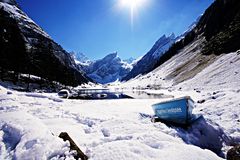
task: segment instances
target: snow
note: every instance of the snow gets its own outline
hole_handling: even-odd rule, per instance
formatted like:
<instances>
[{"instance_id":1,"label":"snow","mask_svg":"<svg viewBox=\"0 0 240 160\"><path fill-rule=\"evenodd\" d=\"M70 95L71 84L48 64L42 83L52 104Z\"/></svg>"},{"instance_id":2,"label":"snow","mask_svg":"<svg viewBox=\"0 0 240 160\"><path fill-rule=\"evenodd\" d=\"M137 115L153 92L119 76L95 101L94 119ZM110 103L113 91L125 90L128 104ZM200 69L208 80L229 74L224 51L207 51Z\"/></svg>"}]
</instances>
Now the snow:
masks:
<instances>
[{"instance_id":1,"label":"snow","mask_svg":"<svg viewBox=\"0 0 240 160\"><path fill-rule=\"evenodd\" d=\"M92 159L159 159L172 160L177 159L218 160L222 159L210 150L200 148L191 144L200 142L196 140L198 128L193 128L194 132L169 127L162 123L152 123L148 115L154 114L150 105L161 101L157 99L136 99L114 100L91 101L62 99L62 101L56 101L56 94L38 93L20 93L15 91L11 91L3 87L0 87L0 99L1 103L0 116L0 131L1 135L0 142L1 146L0 155L10 159L13 157L34 159L36 157L44 159L53 158L57 159L64 155L71 159L71 154L69 151L68 143L63 142L60 138L56 137L62 132L68 132L80 148ZM215 129L211 135L215 135L220 132ZM188 140L192 138L185 138L193 136L192 141ZM204 131L208 133L208 128ZM10 141L7 137L12 137ZM11 92L11 94L6 93Z\"/></svg>"},{"instance_id":2,"label":"snow","mask_svg":"<svg viewBox=\"0 0 240 160\"><path fill-rule=\"evenodd\" d=\"M235 89L239 88L240 76L239 65L240 67L240 55L236 52L232 52L234 53L225 54L221 56L212 64L207 68L197 75L192 79L181 84L181 86L182 86L187 89L199 88L203 85L205 90L212 90L214 91L223 88ZM201 81L198 80L201 79Z\"/></svg>"},{"instance_id":3,"label":"snow","mask_svg":"<svg viewBox=\"0 0 240 160\"><path fill-rule=\"evenodd\" d=\"M124 90L140 90L148 94L161 95L169 95L162 99L132 99L91 101L85 100L78 100L60 99L55 93L27 93L14 91L0 85L0 159L73 159L73 152L70 151L68 142L64 142L57 136L62 132L67 132L87 156L91 159L119 159L123 160L134 159L144 159L155 160L159 159L170 160L221 160L225 155L230 147L240 143L240 95L240 85L239 87L240 77L239 69L240 63L240 56L239 51L214 57L212 62L207 65L192 77L179 81L186 72L191 72L200 63L196 61L190 61L196 58L199 62L198 56L200 52L197 48L204 40L200 38L198 39L168 61L148 74L139 76L125 83L120 83L118 80L109 87L113 89L117 87ZM197 103L193 111L194 114L200 114L203 116L188 128L169 126L163 123L152 123L149 118L154 114L151 105L173 97L181 97L190 95ZM10 13L17 19L25 19L23 26L30 27L29 24L33 25L35 31L49 37L46 33L41 30L38 26L15 6L10 5L0 2L0 7L4 6L4 10ZM187 68L172 78L169 78L171 74L185 64L189 64ZM124 68L129 68L129 65L122 65L122 61L114 54L108 58L114 60ZM92 88L94 84L90 83L78 88ZM112 76L110 75L105 77L109 80ZM102 71L109 67L103 66Z\"/></svg>"},{"instance_id":4,"label":"snow","mask_svg":"<svg viewBox=\"0 0 240 160\"><path fill-rule=\"evenodd\" d=\"M0 3L0 8L4 7L2 8L7 12L15 19L16 19L19 25L21 30L26 30L26 28L34 30L35 32L40 34L50 39L50 36L45 32L30 18L22 11L16 6L15 5L11 5L11 3L9 4L1 2Z\"/></svg>"},{"instance_id":5,"label":"snow","mask_svg":"<svg viewBox=\"0 0 240 160\"><path fill-rule=\"evenodd\" d=\"M31 115L25 112L19 111L11 111L6 113L0 113L0 129L1 127L0 136L0 155L1 159L48 159L60 158L64 156L68 157L73 159L69 151L69 144L62 141L51 133L47 127L42 122Z\"/></svg>"},{"instance_id":6,"label":"snow","mask_svg":"<svg viewBox=\"0 0 240 160\"><path fill-rule=\"evenodd\" d=\"M124 59L123 62L125 62L129 64L131 64L135 62L137 60L135 58L131 57L127 59Z\"/></svg>"},{"instance_id":7,"label":"snow","mask_svg":"<svg viewBox=\"0 0 240 160\"><path fill-rule=\"evenodd\" d=\"M78 66L82 66L80 67L81 69L84 68L89 67L89 64L90 66L93 62L94 64L94 61L91 61L85 54L81 53L70 52L70 53L73 58L75 62Z\"/></svg>"},{"instance_id":8,"label":"snow","mask_svg":"<svg viewBox=\"0 0 240 160\"><path fill-rule=\"evenodd\" d=\"M157 41L155 45L159 47L149 56L155 57L153 58L156 59L163 55L172 45L176 40L175 35L173 32L172 34L167 37L164 35Z\"/></svg>"},{"instance_id":9,"label":"snow","mask_svg":"<svg viewBox=\"0 0 240 160\"><path fill-rule=\"evenodd\" d=\"M196 27L200 19L203 15L204 14L201 14L187 29L185 32L176 38L176 42L180 41L181 40L190 32Z\"/></svg>"},{"instance_id":10,"label":"snow","mask_svg":"<svg viewBox=\"0 0 240 160\"><path fill-rule=\"evenodd\" d=\"M116 81L120 80L128 74L132 68L133 63L129 64L128 62L121 60L121 59L117 54L117 52L115 52L108 55L101 59L95 61L91 61L87 59L85 55L81 54L80 54L77 56L75 56L75 60L76 62L79 66L79 68L83 70L87 75L89 77L98 83L105 84Z\"/></svg>"},{"instance_id":11,"label":"snow","mask_svg":"<svg viewBox=\"0 0 240 160\"><path fill-rule=\"evenodd\" d=\"M200 43L197 41L165 63L150 73L143 76L140 76L122 84L118 84L119 88L126 89L141 89L150 94L155 94L174 95L174 97L191 96L197 103L193 113L202 114L209 125L208 132L214 133L212 137L220 137L221 144L216 139L212 145L215 145L221 147L224 155L230 147L240 143L240 108L240 95L239 97L240 89L239 83L240 79L239 69L240 63L240 56L239 51L227 54L223 54L215 58L213 62L198 73L194 77L180 83L176 84L175 81L181 78L181 74L177 75L174 79L169 79L167 76L177 68L193 58L197 53L187 51ZM201 147L206 142L210 142L213 138L208 140L204 140L197 138L201 143L200 145L193 141L196 137L194 128L189 135L186 131L180 135L183 139L194 136L190 143ZM187 72L191 72L191 67L194 68L195 63L191 63L192 66L189 66ZM196 129L200 130L201 126L200 124ZM154 89L156 90L146 90L146 88ZM206 123L202 125L206 128Z\"/></svg>"},{"instance_id":12,"label":"snow","mask_svg":"<svg viewBox=\"0 0 240 160\"><path fill-rule=\"evenodd\" d=\"M189 47L188 47L183 50L178 54L171 58L172 59L163 64L162 65L151 72L145 75L139 75L136 77L122 84L121 87L126 88L130 88L128 87L135 88L146 88L147 86L154 87L154 89L161 88L161 89L166 88L171 88L174 84L174 79L169 79L167 76L175 70L180 66L185 64L188 61L194 58L194 56L200 52L201 51L197 50L194 52L192 52L193 49L200 44L204 42L203 41L202 39L200 39L195 42L189 45ZM195 63L189 63L193 66L190 66L186 69L190 70L190 68L194 68ZM179 79L178 76L182 76L180 74L174 77L175 79ZM187 72L187 71L188 70L184 71Z\"/></svg>"}]
</instances>

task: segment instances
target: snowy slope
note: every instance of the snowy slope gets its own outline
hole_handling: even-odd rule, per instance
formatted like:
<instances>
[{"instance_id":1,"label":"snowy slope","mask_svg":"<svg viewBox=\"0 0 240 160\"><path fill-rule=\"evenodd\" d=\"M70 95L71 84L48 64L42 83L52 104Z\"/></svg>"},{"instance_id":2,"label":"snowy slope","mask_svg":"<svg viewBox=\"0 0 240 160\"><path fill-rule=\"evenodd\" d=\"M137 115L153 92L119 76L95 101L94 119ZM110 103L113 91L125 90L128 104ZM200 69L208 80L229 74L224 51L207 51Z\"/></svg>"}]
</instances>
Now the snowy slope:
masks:
<instances>
[{"instance_id":1,"label":"snowy slope","mask_svg":"<svg viewBox=\"0 0 240 160\"><path fill-rule=\"evenodd\" d=\"M198 53L189 53L184 50L182 52L171 59L158 68L146 75L138 77L122 84L117 84L122 88L128 89L137 88L151 88L160 89L153 92L154 93L159 93L172 94L177 96L191 95L195 101L199 101L196 110L207 118L216 123L217 126L221 126L225 132L230 138L225 143L226 146L235 144L240 142L240 126L239 128L240 121L239 98L240 88L239 84L240 80L239 68L240 64L240 52L235 52L215 57L210 57L213 61L206 57L202 57L202 61L206 60L211 63L205 64L201 71L196 74L194 68L199 65L200 61L190 61L193 63L189 63L189 60L194 60ZM175 76L175 70L176 71L183 67L184 66L183 70ZM186 80L180 83L181 78ZM188 76L190 79L185 79ZM190 78L189 75L191 76L196 75ZM174 75L174 77L168 75Z\"/></svg>"},{"instance_id":2,"label":"snowy slope","mask_svg":"<svg viewBox=\"0 0 240 160\"><path fill-rule=\"evenodd\" d=\"M199 39L184 49L178 54L151 72L143 76L139 76L129 81L122 84L123 88L124 87L146 88L148 85L148 88L169 88L184 85L187 89L202 88L213 90L219 88L226 87L231 89L238 88L238 84L240 79L240 75L238 69L240 65L239 56L239 51L231 53L218 56L213 55L209 56L205 56L200 54L200 50L191 51L203 41L204 40Z\"/></svg>"},{"instance_id":3,"label":"snowy slope","mask_svg":"<svg viewBox=\"0 0 240 160\"><path fill-rule=\"evenodd\" d=\"M198 143L218 135L220 130L218 128L214 129L211 127L204 129L197 125L187 132L176 128L170 128L162 123L152 123L150 119L141 115L154 114L150 105L160 100L118 100L114 101L110 100L96 101L68 100L63 100L59 99L53 94L26 93L22 93L10 91L0 86L0 98L2 102L0 112L0 132L3 136L0 140L1 147L0 154L4 159L6 155L11 159L14 155L18 158L27 157L31 159L40 154L38 158L42 159L51 158L59 158L60 155L70 155L66 146L57 136L61 131L67 131L86 154L92 159L101 159L130 160L134 159L138 160L145 159L155 160L159 159L170 160L190 160L194 159L199 160L221 160L218 156L209 150L200 148L191 144L194 142ZM3 135L8 135L18 138L14 143L9 143L9 140ZM213 131L207 137L199 136L199 131L204 132ZM210 122L204 122L205 125L210 125ZM190 136L187 140L185 136Z\"/></svg>"},{"instance_id":4,"label":"snowy slope","mask_svg":"<svg viewBox=\"0 0 240 160\"><path fill-rule=\"evenodd\" d=\"M3 7L4 10L9 13L12 17L13 18L17 20L20 28L23 32L29 32L28 28L29 29L34 31L32 32L35 32L44 36L45 37L50 38L50 36L40 27L31 19L22 11L16 6L16 4L15 0L11 1L13 2L7 3L2 3L0 0L0 7ZM2 1L5 2L5 0Z\"/></svg>"}]
</instances>

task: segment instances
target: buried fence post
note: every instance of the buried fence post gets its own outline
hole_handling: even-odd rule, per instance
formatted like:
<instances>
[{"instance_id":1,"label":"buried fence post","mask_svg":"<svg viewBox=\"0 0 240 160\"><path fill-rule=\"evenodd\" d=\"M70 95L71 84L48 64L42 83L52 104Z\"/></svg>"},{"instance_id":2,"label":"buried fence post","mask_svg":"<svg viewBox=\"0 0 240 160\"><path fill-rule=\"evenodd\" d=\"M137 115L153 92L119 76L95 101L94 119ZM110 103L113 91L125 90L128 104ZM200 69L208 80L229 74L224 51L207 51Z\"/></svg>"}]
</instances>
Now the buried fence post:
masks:
<instances>
[{"instance_id":1,"label":"buried fence post","mask_svg":"<svg viewBox=\"0 0 240 160\"><path fill-rule=\"evenodd\" d=\"M61 138L65 141L67 141L67 139L70 143L70 150L73 150L77 152L77 155L73 157L76 159L80 159L79 158L82 160L87 160L88 158L80 149L68 134L67 132L61 132L59 136Z\"/></svg>"}]
</instances>

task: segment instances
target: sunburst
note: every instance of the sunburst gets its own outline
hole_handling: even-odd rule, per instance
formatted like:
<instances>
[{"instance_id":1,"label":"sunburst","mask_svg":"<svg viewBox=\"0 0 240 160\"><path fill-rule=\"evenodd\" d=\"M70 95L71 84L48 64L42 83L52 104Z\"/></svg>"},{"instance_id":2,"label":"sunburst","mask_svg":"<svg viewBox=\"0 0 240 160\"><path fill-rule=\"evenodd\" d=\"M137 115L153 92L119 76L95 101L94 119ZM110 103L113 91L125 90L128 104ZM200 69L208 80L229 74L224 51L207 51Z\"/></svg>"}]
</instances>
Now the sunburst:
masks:
<instances>
[{"instance_id":1,"label":"sunburst","mask_svg":"<svg viewBox=\"0 0 240 160\"><path fill-rule=\"evenodd\" d=\"M134 15L136 11L137 13L137 10L141 7L142 7L146 0L119 0L122 7L126 7L130 8L131 22L132 28L134 24Z\"/></svg>"}]
</instances>

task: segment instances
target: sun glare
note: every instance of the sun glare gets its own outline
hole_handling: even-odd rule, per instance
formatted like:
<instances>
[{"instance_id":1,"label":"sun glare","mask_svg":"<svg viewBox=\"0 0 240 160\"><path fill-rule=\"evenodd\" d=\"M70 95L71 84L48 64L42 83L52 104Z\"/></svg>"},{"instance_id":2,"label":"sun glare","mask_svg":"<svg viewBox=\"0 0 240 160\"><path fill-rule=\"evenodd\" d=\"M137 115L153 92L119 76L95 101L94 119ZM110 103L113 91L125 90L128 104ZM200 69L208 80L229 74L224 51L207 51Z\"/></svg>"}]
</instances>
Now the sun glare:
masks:
<instances>
[{"instance_id":1,"label":"sun glare","mask_svg":"<svg viewBox=\"0 0 240 160\"><path fill-rule=\"evenodd\" d=\"M135 9L137 7L141 6L143 4L144 0L121 0L122 6L130 7L131 9Z\"/></svg>"},{"instance_id":2,"label":"sun glare","mask_svg":"<svg viewBox=\"0 0 240 160\"><path fill-rule=\"evenodd\" d=\"M121 0L122 5L125 6L132 8L135 8L138 4L139 6L142 0Z\"/></svg>"},{"instance_id":3,"label":"sun glare","mask_svg":"<svg viewBox=\"0 0 240 160\"><path fill-rule=\"evenodd\" d=\"M146 0L119 0L121 8L122 7L127 7L130 9L131 21L131 25L133 29L134 21L134 14L136 14L137 10L145 4Z\"/></svg>"}]
</instances>

